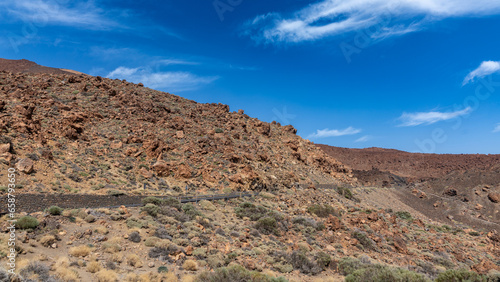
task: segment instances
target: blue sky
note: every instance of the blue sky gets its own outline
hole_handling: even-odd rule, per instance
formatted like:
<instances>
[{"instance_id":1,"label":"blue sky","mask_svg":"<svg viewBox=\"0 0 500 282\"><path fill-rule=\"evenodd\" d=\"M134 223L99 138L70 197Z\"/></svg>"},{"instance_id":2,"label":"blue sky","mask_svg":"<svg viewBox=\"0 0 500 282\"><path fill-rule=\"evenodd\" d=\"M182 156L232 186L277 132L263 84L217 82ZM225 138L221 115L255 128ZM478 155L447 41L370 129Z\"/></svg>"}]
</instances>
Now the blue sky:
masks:
<instances>
[{"instance_id":1,"label":"blue sky","mask_svg":"<svg viewBox=\"0 0 500 282\"><path fill-rule=\"evenodd\" d=\"M269 122L273 120L296 126L299 135L316 143L355 148L374 147L393 148L413 152L452 153L500 153L500 2L488 0L428 0L424 1L402 0L307 0L272 1L250 0L172 1L127 1L7 0L0 2L0 57L11 59L28 59L43 65L72 69L95 75L125 79L200 102L219 102L228 104L233 111L244 109L247 114Z\"/></svg>"}]
</instances>

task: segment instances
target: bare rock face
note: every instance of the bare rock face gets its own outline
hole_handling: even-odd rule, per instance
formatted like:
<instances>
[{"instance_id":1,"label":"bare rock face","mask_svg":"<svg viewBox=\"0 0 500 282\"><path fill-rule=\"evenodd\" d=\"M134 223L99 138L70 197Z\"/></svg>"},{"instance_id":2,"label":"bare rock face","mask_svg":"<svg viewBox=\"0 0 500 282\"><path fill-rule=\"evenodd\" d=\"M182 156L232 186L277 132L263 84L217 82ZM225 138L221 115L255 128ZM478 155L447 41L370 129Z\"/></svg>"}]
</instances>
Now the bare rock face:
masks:
<instances>
[{"instance_id":1,"label":"bare rock face","mask_svg":"<svg viewBox=\"0 0 500 282\"><path fill-rule=\"evenodd\" d=\"M27 174L29 174L33 172L34 168L34 164L32 160L28 158L22 158L24 159L20 159L18 163L16 165L17 170L18 170Z\"/></svg>"},{"instance_id":2,"label":"bare rock face","mask_svg":"<svg viewBox=\"0 0 500 282\"><path fill-rule=\"evenodd\" d=\"M398 252L406 254L408 252L406 243L402 237L398 235L397 234L394 238L394 246Z\"/></svg>"},{"instance_id":3,"label":"bare rock face","mask_svg":"<svg viewBox=\"0 0 500 282\"><path fill-rule=\"evenodd\" d=\"M492 192L488 194L488 198L491 202L495 203L499 203L500 201L500 193L498 193Z\"/></svg>"},{"instance_id":4,"label":"bare rock face","mask_svg":"<svg viewBox=\"0 0 500 282\"><path fill-rule=\"evenodd\" d=\"M6 153L10 151L11 146L8 142L7 144L0 144L0 154Z\"/></svg>"}]
</instances>

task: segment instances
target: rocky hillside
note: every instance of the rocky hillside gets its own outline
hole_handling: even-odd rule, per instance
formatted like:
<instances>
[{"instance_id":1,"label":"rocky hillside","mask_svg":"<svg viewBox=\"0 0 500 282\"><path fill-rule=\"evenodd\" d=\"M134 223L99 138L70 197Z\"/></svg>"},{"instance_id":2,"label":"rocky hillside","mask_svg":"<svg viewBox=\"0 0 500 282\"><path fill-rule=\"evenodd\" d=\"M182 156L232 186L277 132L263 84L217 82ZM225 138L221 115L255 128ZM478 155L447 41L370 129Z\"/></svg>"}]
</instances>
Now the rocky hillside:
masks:
<instances>
[{"instance_id":1,"label":"rocky hillside","mask_svg":"<svg viewBox=\"0 0 500 282\"><path fill-rule=\"evenodd\" d=\"M325 145L316 145L332 157L356 170L368 171L372 169L389 172L393 174L408 178L409 180L420 181L429 179L442 177L452 172L461 173L471 170L491 171L500 169L500 155L464 154L455 155L451 154L433 154L411 153L397 150L377 148L355 149L344 148Z\"/></svg>"},{"instance_id":2,"label":"rocky hillside","mask_svg":"<svg viewBox=\"0 0 500 282\"><path fill-rule=\"evenodd\" d=\"M296 130L291 126L281 126L278 122L266 123L250 117L241 110L232 113L227 105L217 104L201 104L171 94L158 91L124 81L84 75L17 73L2 71L0 75L0 172L5 174L9 166L16 166L25 176L19 178L21 191L33 192L142 193L176 193L187 188L192 191L232 189L237 190L277 189L281 187L289 187L298 182L306 184L317 182L328 183L352 181L350 170L309 142L296 135Z\"/></svg>"},{"instance_id":3,"label":"rocky hillside","mask_svg":"<svg viewBox=\"0 0 500 282\"><path fill-rule=\"evenodd\" d=\"M34 74L36 73L63 74L82 74L82 73L70 70L48 67L39 65L34 62L24 59L18 60L14 60L4 59L0 58L0 71L6 71L14 73L30 73Z\"/></svg>"}]
</instances>

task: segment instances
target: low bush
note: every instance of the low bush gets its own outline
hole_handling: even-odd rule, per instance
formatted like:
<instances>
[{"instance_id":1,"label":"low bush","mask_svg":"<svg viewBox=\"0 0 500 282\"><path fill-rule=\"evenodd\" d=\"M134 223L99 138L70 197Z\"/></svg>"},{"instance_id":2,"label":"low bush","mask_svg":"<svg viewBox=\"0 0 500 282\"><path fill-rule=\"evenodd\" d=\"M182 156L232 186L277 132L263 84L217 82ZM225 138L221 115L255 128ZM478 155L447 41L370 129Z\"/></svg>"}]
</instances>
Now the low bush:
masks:
<instances>
[{"instance_id":1,"label":"low bush","mask_svg":"<svg viewBox=\"0 0 500 282\"><path fill-rule=\"evenodd\" d=\"M265 217L260 219L259 219L255 225L255 228L260 232L265 235L274 234L279 235L279 232L278 232L276 219L275 219L271 217Z\"/></svg>"},{"instance_id":2,"label":"low bush","mask_svg":"<svg viewBox=\"0 0 500 282\"><path fill-rule=\"evenodd\" d=\"M138 255L134 254L130 254L128 255L127 256L127 263L131 266L132 266L136 268L141 268L143 265L142 261Z\"/></svg>"},{"instance_id":3,"label":"low bush","mask_svg":"<svg viewBox=\"0 0 500 282\"><path fill-rule=\"evenodd\" d=\"M69 254L76 257L84 257L89 255L91 251L91 250L88 246L84 245L79 245L81 246L76 246L69 249Z\"/></svg>"},{"instance_id":4,"label":"low bush","mask_svg":"<svg viewBox=\"0 0 500 282\"><path fill-rule=\"evenodd\" d=\"M379 264L372 264L369 262L364 262L358 259L347 257L340 260L338 264L338 269L340 274L345 276L345 282L362 282L369 281L378 282L395 281L418 282L426 282L431 281L424 276L424 275L401 268L391 267Z\"/></svg>"},{"instance_id":5,"label":"low bush","mask_svg":"<svg viewBox=\"0 0 500 282\"><path fill-rule=\"evenodd\" d=\"M39 225L39 221L34 217L30 216L23 216L17 220L15 224L17 229L31 229L35 228Z\"/></svg>"},{"instance_id":6,"label":"low bush","mask_svg":"<svg viewBox=\"0 0 500 282\"><path fill-rule=\"evenodd\" d=\"M225 281L238 282L248 281L257 282L284 282L289 281L282 277L275 278L265 274L254 271L250 271L239 265L234 265L227 267L219 268L214 272L204 272L197 276L194 281L197 282L221 282Z\"/></svg>"},{"instance_id":7,"label":"low bush","mask_svg":"<svg viewBox=\"0 0 500 282\"><path fill-rule=\"evenodd\" d=\"M22 268L19 274L23 277L37 277L41 281L55 281L54 277L50 276L49 273L49 268L45 265L39 262L30 262L26 267Z\"/></svg>"},{"instance_id":8,"label":"low bush","mask_svg":"<svg viewBox=\"0 0 500 282\"><path fill-rule=\"evenodd\" d=\"M182 204L182 209L185 214L191 218L189 219L193 219L197 216L202 216L202 213L196 209L197 208L190 203L188 203L183 205Z\"/></svg>"},{"instance_id":9,"label":"low bush","mask_svg":"<svg viewBox=\"0 0 500 282\"><path fill-rule=\"evenodd\" d=\"M149 204L153 204L157 206L160 206L163 202L163 200L159 198L150 196L151 197L147 197L143 199L142 198L142 203L145 205Z\"/></svg>"},{"instance_id":10,"label":"low bush","mask_svg":"<svg viewBox=\"0 0 500 282\"><path fill-rule=\"evenodd\" d=\"M159 273L166 273L168 272L168 268L165 266L160 266L160 268L159 266L157 270L158 272Z\"/></svg>"},{"instance_id":11,"label":"low bush","mask_svg":"<svg viewBox=\"0 0 500 282\"><path fill-rule=\"evenodd\" d=\"M102 270L98 272L97 271L96 277L98 282L117 282L118 280L118 278L117 273L111 270Z\"/></svg>"},{"instance_id":12,"label":"low bush","mask_svg":"<svg viewBox=\"0 0 500 282\"><path fill-rule=\"evenodd\" d=\"M470 271L465 269L449 269L444 272L440 273L435 281L438 282L449 282L460 281L481 282L489 282L488 277L484 275L481 275L475 272ZM495 280L490 280L493 281Z\"/></svg>"},{"instance_id":13,"label":"low bush","mask_svg":"<svg viewBox=\"0 0 500 282\"><path fill-rule=\"evenodd\" d=\"M197 271L198 269L198 265L196 261L188 259L188 260L185 261L182 266L185 270L192 271Z\"/></svg>"},{"instance_id":14,"label":"low bush","mask_svg":"<svg viewBox=\"0 0 500 282\"><path fill-rule=\"evenodd\" d=\"M261 206L257 206L253 204L248 202L244 202L238 207L235 210L236 215L241 218L246 217L250 218L252 221L256 221L260 219L261 218L266 216L268 212L267 209Z\"/></svg>"},{"instance_id":15,"label":"low bush","mask_svg":"<svg viewBox=\"0 0 500 282\"><path fill-rule=\"evenodd\" d=\"M409 212L405 211L399 211L395 213L396 216L402 219L407 220L413 220L412 216Z\"/></svg>"},{"instance_id":16,"label":"low bush","mask_svg":"<svg viewBox=\"0 0 500 282\"><path fill-rule=\"evenodd\" d=\"M140 232L133 232L128 235L128 240L129 240L135 243L139 243L141 241L141 237L139 233Z\"/></svg>"},{"instance_id":17,"label":"low bush","mask_svg":"<svg viewBox=\"0 0 500 282\"><path fill-rule=\"evenodd\" d=\"M48 208L48 212L52 215L61 215L63 211L63 209L57 206L52 206Z\"/></svg>"},{"instance_id":18,"label":"low bush","mask_svg":"<svg viewBox=\"0 0 500 282\"><path fill-rule=\"evenodd\" d=\"M147 203L143 208L142 206L141 211L145 211L148 214L154 217L156 217L160 209L157 205L151 203Z\"/></svg>"},{"instance_id":19,"label":"low bush","mask_svg":"<svg viewBox=\"0 0 500 282\"><path fill-rule=\"evenodd\" d=\"M289 262L289 263L293 265L294 269L298 269L302 273L315 275L319 273L323 270L321 266L320 266L315 262L310 260L307 256L305 252L295 251L290 255Z\"/></svg>"},{"instance_id":20,"label":"low bush","mask_svg":"<svg viewBox=\"0 0 500 282\"><path fill-rule=\"evenodd\" d=\"M358 230L356 230L351 233L351 236L359 241L359 242L364 248L372 250L377 250L377 247L374 241L368 237L366 233L362 231Z\"/></svg>"},{"instance_id":21,"label":"low bush","mask_svg":"<svg viewBox=\"0 0 500 282\"><path fill-rule=\"evenodd\" d=\"M337 192L337 193L341 195L347 199L351 200L355 199L355 198L351 190L347 187L343 186L340 186L336 188Z\"/></svg>"},{"instance_id":22,"label":"low bush","mask_svg":"<svg viewBox=\"0 0 500 282\"><path fill-rule=\"evenodd\" d=\"M101 270L101 265L96 261L92 261L88 263L86 267L86 270L91 273L95 273Z\"/></svg>"},{"instance_id":23,"label":"low bush","mask_svg":"<svg viewBox=\"0 0 500 282\"><path fill-rule=\"evenodd\" d=\"M330 215L338 216L339 215L338 213L332 206L328 205L320 205L316 204L307 208L307 211L312 214L315 214L316 216L324 218L329 216Z\"/></svg>"}]
</instances>

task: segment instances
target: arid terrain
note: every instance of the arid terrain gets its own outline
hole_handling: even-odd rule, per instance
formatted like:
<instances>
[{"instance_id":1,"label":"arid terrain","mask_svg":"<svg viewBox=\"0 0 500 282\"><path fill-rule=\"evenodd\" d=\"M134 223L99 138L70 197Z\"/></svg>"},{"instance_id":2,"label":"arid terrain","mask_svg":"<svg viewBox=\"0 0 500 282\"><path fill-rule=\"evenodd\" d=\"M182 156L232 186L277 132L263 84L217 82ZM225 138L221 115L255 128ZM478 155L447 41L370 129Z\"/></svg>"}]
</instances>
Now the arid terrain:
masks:
<instances>
[{"instance_id":1,"label":"arid terrain","mask_svg":"<svg viewBox=\"0 0 500 282\"><path fill-rule=\"evenodd\" d=\"M6 213L8 168L17 168L15 195L26 194L17 200L37 203L19 203L17 214L16 276L0 272L0 281L353 281L458 281L453 277L464 277L474 281L498 281L500 274L499 156L461 155L423 155L383 149L347 149L318 145L301 138L293 126L264 122L246 115L242 109L233 111L223 104L203 104L122 80L115 80L41 66L28 61L0 60L0 188L2 200L0 211ZM177 197L244 192L260 193L255 196L180 204ZM0 255L3 267L7 262L9 230L8 215L3 215L0 224Z\"/></svg>"}]
</instances>

